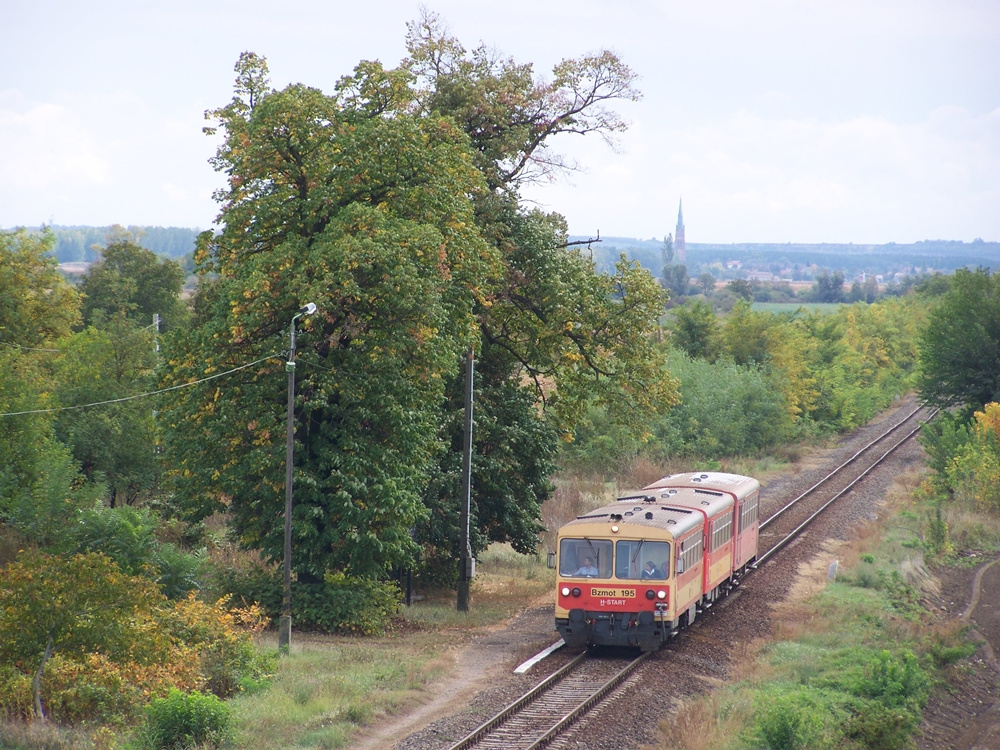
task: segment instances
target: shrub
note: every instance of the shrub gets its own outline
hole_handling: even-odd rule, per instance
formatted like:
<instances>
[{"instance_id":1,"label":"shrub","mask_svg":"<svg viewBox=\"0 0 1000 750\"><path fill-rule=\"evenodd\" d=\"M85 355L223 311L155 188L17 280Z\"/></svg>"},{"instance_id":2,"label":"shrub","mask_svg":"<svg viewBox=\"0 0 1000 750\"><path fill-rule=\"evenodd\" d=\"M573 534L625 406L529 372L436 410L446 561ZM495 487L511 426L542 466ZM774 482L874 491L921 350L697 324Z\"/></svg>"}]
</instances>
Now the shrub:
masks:
<instances>
[{"instance_id":1,"label":"shrub","mask_svg":"<svg viewBox=\"0 0 1000 750\"><path fill-rule=\"evenodd\" d=\"M154 556L155 566L158 574L156 579L163 592L169 599L176 600L184 598L190 591L201 588L198 577L205 559L205 552L195 553L189 553L172 543L161 543Z\"/></svg>"},{"instance_id":2,"label":"shrub","mask_svg":"<svg viewBox=\"0 0 1000 750\"><path fill-rule=\"evenodd\" d=\"M174 689L164 698L152 700L146 710L146 726L143 734L150 747L155 749L192 748L198 746L218 747L230 738L230 707L216 696L195 691L187 693Z\"/></svg>"},{"instance_id":3,"label":"shrub","mask_svg":"<svg viewBox=\"0 0 1000 750\"><path fill-rule=\"evenodd\" d=\"M754 730L755 740L770 750L805 750L819 747L823 731L823 722L818 709L803 691L776 697L764 709L759 716Z\"/></svg>"},{"instance_id":4,"label":"shrub","mask_svg":"<svg viewBox=\"0 0 1000 750\"><path fill-rule=\"evenodd\" d=\"M99 655L92 654L83 659L75 659L57 653L46 666L43 693L43 697L48 717L61 724L74 724L85 722L113 723L119 719L129 716L139 703L135 688L124 679L122 667Z\"/></svg>"},{"instance_id":5,"label":"shrub","mask_svg":"<svg viewBox=\"0 0 1000 750\"><path fill-rule=\"evenodd\" d=\"M333 633L376 635L385 634L400 603L400 591L395 583L347 576L342 573L332 573L321 583L307 583L294 581L292 585L292 613L296 628ZM246 569L217 574L216 585L219 591L232 595L232 599L258 603L270 618L276 621L281 614L283 591L280 569L269 570L261 566L253 566ZM451 558L450 567L457 567Z\"/></svg>"},{"instance_id":6,"label":"shrub","mask_svg":"<svg viewBox=\"0 0 1000 750\"><path fill-rule=\"evenodd\" d=\"M846 736L859 742L864 747L873 750L901 750L912 747L911 736L919 721L919 717L906 710L887 706L877 702L868 702L858 708L846 723L844 730Z\"/></svg>"},{"instance_id":7,"label":"shrub","mask_svg":"<svg viewBox=\"0 0 1000 750\"><path fill-rule=\"evenodd\" d=\"M0 718L8 721L29 720L33 714L31 677L8 664L0 664Z\"/></svg>"},{"instance_id":8,"label":"shrub","mask_svg":"<svg viewBox=\"0 0 1000 750\"><path fill-rule=\"evenodd\" d=\"M244 684L255 686L270 679L273 674L276 662L276 653L261 651L248 636L247 631L256 631L263 622L263 611L257 606L241 609L227 610L228 599L224 598L214 604L208 604L197 599L192 592L186 599L176 603L175 607L164 617L162 625L175 641L191 651L191 657L198 660L205 688L220 698L226 698L240 691Z\"/></svg>"},{"instance_id":9,"label":"shrub","mask_svg":"<svg viewBox=\"0 0 1000 750\"><path fill-rule=\"evenodd\" d=\"M293 615L301 628L315 628L323 631L372 635L385 634L399 605L400 592L394 583L349 577L341 573L327 574L323 584L297 584L293 590Z\"/></svg>"},{"instance_id":10,"label":"shrub","mask_svg":"<svg viewBox=\"0 0 1000 750\"><path fill-rule=\"evenodd\" d=\"M113 508L98 505L76 515L63 532L60 552L65 554L102 553L114 560L120 570L129 575L142 575L148 565L152 565L156 548L156 540L153 533L157 522L148 510L124 506Z\"/></svg>"},{"instance_id":11,"label":"shrub","mask_svg":"<svg viewBox=\"0 0 1000 750\"><path fill-rule=\"evenodd\" d=\"M928 676L920 666L914 653L907 650L896 658L887 650L882 650L872 659L853 692L865 698L877 700L888 708L922 708L926 700L929 686Z\"/></svg>"}]
</instances>

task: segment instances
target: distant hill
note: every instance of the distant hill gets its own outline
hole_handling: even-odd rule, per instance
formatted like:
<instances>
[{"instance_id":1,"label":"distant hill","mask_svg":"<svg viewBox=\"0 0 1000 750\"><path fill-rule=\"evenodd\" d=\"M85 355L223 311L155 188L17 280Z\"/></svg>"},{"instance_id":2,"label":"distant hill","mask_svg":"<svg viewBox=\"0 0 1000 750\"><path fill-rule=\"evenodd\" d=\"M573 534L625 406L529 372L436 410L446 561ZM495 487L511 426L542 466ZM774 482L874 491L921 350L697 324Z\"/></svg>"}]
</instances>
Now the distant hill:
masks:
<instances>
[{"instance_id":1,"label":"distant hill","mask_svg":"<svg viewBox=\"0 0 1000 750\"><path fill-rule=\"evenodd\" d=\"M881 245L861 244L738 243L726 244L687 243L686 262L690 276L696 276L704 270L728 270L732 273L716 273L721 277L728 275L736 277L751 270L768 271L776 275L790 278L811 279L816 271L843 271L848 278L864 273L889 277L896 273L913 273L917 271L939 271L948 273L962 267L985 267L1000 271L1000 242L972 241L925 240L909 244L890 243ZM609 236L598 243L581 246L581 252L591 253L600 270L611 270L622 252L658 276L662 270L662 239L644 240ZM586 240L586 237L571 237L571 240ZM739 270L727 269L727 264L732 265Z\"/></svg>"},{"instance_id":2,"label":"distant hill","mask_svg":"<svg viewBox=\"0 0 1000 750\"><path fill-rule=\"evenodd\" d=\"M98 259L97 253L91 248L95 245L105 246L112 227L64 226L50 226L56 237L55 256L61 264L72 263L90 263ZM138 235L140 245L160 256L176 259L194 252L196 238L201 230L196 228L162 227L149 226L128 226L127 230Z\"/></svg>"},{"instance_id":3,"label":"distant hill","mask_svg":"<svg viewBox=\"0 0 1000 750\"><path fill-rule=\"evenodd\" d=\"M888 243L880 245L866 244L738 243L728 244L688 243L685 263L692 279L707 269L719 278L742 278L751 271L762 271L786 278L810 281L819 270L842 271L848 279L862 274L883 275L888 279L898 273L908 274L924 271L953 272L956 268L981 266L1000 271L1000 243L977 240L970 242L939 240L928 240L907 244ZM658 276L662 273L662 239L642 239L619 237L606 237L589 245L577 246L578 251L592 256L600 271L611 271L622 253ZM54 253L60 263L89 263L97 260L97 253L91 249L94 245L105 246L111 227L51 226L57 240ZM139 235L140 244L160 256L177 259L193 252L199 228L128 226L128 230ZM588 236L571 236L570 241L588 240Z\"/></svg>"}]
</instances>

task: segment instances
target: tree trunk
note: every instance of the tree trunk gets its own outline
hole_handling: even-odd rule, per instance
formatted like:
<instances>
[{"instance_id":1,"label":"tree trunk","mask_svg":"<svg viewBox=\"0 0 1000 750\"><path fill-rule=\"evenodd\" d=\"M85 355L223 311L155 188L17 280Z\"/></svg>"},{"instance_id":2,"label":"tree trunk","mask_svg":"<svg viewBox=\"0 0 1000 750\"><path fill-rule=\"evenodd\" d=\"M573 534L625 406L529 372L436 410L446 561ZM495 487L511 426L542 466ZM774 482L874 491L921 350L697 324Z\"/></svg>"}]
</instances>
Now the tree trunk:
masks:
<instances>
[{"instance_id":1,"label":"tree trunk","mask_svg":"<svg viewBox=\"0 0 1000 750\"><path fill-rule=\"evenodd\" d=\"M50 632L46 647L39 667L33 679L33 695L36 718L44 723L46 719L41 700L41 682L44 669L53 652L53 638Z\"/></svg>"}]
</instances>

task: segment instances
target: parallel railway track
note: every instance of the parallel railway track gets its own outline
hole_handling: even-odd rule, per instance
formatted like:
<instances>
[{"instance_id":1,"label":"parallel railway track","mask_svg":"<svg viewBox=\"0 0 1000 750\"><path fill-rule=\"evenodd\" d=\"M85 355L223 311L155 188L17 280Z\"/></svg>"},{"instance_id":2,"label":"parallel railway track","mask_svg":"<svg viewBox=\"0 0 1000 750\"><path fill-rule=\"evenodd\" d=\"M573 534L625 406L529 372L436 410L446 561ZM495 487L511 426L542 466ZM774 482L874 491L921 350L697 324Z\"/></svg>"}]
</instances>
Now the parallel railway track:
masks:
<instances>
[{"instance_id":1,"label":"parallel railway track","mask_svg":"<svg viewBox=\"0 0 1000 750\"><path fill-rule=\"evenodd\" d=\"M808 526L827 508L850 491L872 471L880 465L897 449L913 437L920 429L923 423L933 418L939 410L921 406L907 413L891 427L859 450L843 463L802 493L765 519L761 520L759 545L767 548L760 550L756 566L761 565L802 534Z\"/></svg>"}]
</instances>

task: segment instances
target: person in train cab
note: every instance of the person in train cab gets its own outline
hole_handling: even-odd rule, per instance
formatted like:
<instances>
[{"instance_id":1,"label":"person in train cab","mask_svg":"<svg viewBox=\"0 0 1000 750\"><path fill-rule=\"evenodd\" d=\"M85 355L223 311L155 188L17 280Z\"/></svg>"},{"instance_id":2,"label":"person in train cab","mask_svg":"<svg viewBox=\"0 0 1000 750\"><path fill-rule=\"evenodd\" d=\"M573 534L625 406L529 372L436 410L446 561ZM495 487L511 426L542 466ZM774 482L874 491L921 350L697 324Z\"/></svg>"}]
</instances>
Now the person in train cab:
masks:
<instances>
[{"instance_id":1,"label":"person in train cab","mask_svg":"<svg viewBox=\"0 0 1000 750\"><path fill-rule=\"evenodd\" d=\"M585 557L582 566L573 574L580 576L589 576L593 577L598 575L598 569L594 566L591 557Z\"/></svg>"},{"instance_id":2,"label":"person in train cab","mask_svg":"<svg viewBox=\"0 0 1000 750\"><path fill-rule=\"evenodd\" d=\"M659 574L655 565L652 561L647 561L645 567L641 573L640 578L643 579L656 579L661 577Z\"/></svg>"}]
</instances>

